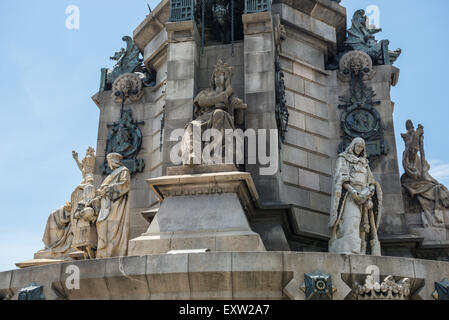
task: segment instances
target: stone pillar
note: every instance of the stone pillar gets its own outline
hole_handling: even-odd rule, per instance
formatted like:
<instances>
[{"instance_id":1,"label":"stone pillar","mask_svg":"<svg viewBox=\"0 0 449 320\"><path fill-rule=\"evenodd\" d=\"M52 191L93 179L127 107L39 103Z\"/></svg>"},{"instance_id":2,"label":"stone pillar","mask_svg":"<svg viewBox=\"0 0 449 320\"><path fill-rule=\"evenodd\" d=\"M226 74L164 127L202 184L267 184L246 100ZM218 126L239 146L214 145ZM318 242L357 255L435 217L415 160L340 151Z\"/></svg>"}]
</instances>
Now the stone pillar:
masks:
<instances>
[{"instance_id":1,"label":"stone pillar","mask_svg":"<svg viewBox=\"0 0 449 320\"><path fill-rule=\"evenodd\" d=\"M328 222L330 209L332 181L332 160L336 155L337 151L329 145L334 133L329 130L328 79L329 73L325 68L326 57L336 53L338 35L346 32L346 11L334 2L313 0L307 1L293 1L281 0L272 5L272 13L278 15L285 30L285 37L280 42L280 60L285 82L285 97L290 116L285 141L281 149L281 173L282 181L281 198L283 203L293 204L297 230L313 238L309 245L303 244L295 249L317 251L327 249L327 240L329 236Z\"/></svg>"},{"instance_id":2,"label":"stone pillar","mask_svg":"<svg viewBox=\"0 0 449 320\"><path fill-rule=\"evenodd\" d=\"M141 212L146 210L150 207L153 197L148 191L145 180L151 177L151 165L154 160L150 151L151 147L153 124L153 117L147 110L154 110L154 106L152 94L153 88L143 88L144 95L138 102L125 104L124 110L131 110L134 121L141 122L138 126L142 134L142 144L139 152L136 158L143 159L145 163L145 169L141 172L136 172L131 176L130 204L129 208L130 222L130 234L131 238L144 232L149 225L141 215ZM104 91L96 94L93 98L100 110L96 151L95 178L95 186L99 187L106 176L101 173L101 166L105 160L105 151L107 143L107 138L111 129L110 125L119 121L121 109L121 104L115 102L112 96L112 91ZM79 153L83 156L83 151Z\"/></svg>"},{"instance_id":3,"label":"stone pillar","mask_svg":"<svg viewBox=\"0 0 449 320\"><path fill-rule=\"evenodd\" d=\"M259 12L261 13L243 14L242 18L244 30L244 55L245 101L248 106L246 113L246 129L266 129L269 138L269 129L277 129L276 121L275 108L276 101L275 94L275 46L273 34L273 25L271 12ZM258 191L262 199L266 202L279 201L279 172L271 176L266 176L260 175L259 170L260 164L257 158L257 164L247 164L246 171L251 173ZM269 152L269 142L267 142L267 152Z\"/></svg>"},{"instance_id":4,"label":"stone pillar","mask_svg":"<svg viewBox=\"0 0 449 320\"><path fill-rule=\"evenodd\" d=\"M389 149L387 155L382 155L373 168L373 173L376 179L381 185L383 193L383 205L381 225L379 231L380 237L389 237L392 235L403 235L407 233L404 212L397 152L395 140L395 135L393 119L394 102L392 102L390 93L391 87L397 85L400 70L391 65L382 65L380 66L374 66L375 75L372 80L365 81L365 85L372 88L375 92L374 100L381 102L375 108L380 114L384 140ZM343 133L341 127L341 119L342 109L338 108L340 96L350 96L350 86L348 82L344 83L339 80L337 76L338 71L333 71L329 83L328 92L330 111L330 130L332 133L331 148L336 151L342 140ZM333 158L334 166L336 158Z\"/></svg>"},{"instance_id":5,"label":"stone pillar","mask_svg":"<svg viewBox=\"0 0 449 320\"><path fill-rule=\"evenodd\" d=\"M183 129L188 122L192 120L193 114L193 101L197 90L199 58L199 36L196 24L193 20L178 22L169 22L165 25L168 36L167 82L166 83L165 118L164 137L162 161L162 174L165 175L166 168L173 165L170 160L170 152L172 148L177 142L173 142L169 141L172 131L176 129Z\"/></svg>"}]
</instances>

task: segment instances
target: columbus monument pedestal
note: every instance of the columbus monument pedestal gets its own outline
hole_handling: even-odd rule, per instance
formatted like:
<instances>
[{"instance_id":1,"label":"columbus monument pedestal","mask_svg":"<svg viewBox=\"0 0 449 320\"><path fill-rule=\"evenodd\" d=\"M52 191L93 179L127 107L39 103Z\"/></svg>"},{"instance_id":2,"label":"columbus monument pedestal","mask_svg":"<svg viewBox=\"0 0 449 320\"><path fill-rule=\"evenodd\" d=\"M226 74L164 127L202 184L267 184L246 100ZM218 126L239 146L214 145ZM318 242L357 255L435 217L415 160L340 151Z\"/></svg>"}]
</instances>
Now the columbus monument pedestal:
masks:
<instances>
[{"instance_id":1,"label":"columbus monument pedestal","mask_svg":"<svg viewBox=\"0 0 449 320\"><path fill-rule=\"evenodd\" d=\"M161 206L145 234L129 241L129 255L159 254L174 250L205 249L212 251L266 251L259 235L252 231L248 222L247 214L258 205L259 198L250 174L245 172L230 171L226 172L174 175L170 175L146 180L149 186L162 202ZM178 171L180 170L176 168L168 168L168 172ZM195 167L187 168L193 172Z\"/></svg>"}]
</instances>

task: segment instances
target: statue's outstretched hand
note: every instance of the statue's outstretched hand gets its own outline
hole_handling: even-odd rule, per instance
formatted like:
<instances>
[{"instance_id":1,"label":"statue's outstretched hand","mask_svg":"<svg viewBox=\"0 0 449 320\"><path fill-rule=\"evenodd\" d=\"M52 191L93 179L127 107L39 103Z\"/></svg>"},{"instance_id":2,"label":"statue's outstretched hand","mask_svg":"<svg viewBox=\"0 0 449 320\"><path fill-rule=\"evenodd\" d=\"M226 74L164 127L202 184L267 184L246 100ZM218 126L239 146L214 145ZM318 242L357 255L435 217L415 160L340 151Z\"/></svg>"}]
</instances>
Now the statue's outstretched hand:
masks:
<instances>
[{"instance_id":1,"label":"statue's outstretched hand","mask_svg":"<svg viewBox=\"0 0 449 320\"><path fill-rule=\"evenodd\" d=\"M72 156L76 161L78 158L78 153L76 151L72 151Z\"/></svg>"}]
</instances>

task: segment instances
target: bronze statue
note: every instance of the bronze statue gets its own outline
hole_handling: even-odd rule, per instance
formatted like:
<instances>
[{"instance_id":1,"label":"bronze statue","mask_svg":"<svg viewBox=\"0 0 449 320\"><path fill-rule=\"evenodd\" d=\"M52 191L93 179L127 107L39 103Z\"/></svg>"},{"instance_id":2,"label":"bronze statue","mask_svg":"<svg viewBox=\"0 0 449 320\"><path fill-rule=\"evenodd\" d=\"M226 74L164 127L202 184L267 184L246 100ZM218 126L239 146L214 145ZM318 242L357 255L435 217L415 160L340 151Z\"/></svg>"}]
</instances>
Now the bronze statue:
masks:
<instances>
[{"instance_id":1,"label":"bronze statue","mask_svg":"<svg viewBox=\"0 0 449 320\"><path fill-rule=\"evenodd\" d=\"M349 45L352 49L362 51L368 54L372 59L374 64L389 64L394 62L398 58L401 53L401 48L390 52L388 49L389 41L385 40L377 41L373 35L383 30L381 29L369 29L367 26L367 18L364 10L359 10L354 13L351 28L347 31L348 37L344 44Z\"/></svg>"}]
</instances>

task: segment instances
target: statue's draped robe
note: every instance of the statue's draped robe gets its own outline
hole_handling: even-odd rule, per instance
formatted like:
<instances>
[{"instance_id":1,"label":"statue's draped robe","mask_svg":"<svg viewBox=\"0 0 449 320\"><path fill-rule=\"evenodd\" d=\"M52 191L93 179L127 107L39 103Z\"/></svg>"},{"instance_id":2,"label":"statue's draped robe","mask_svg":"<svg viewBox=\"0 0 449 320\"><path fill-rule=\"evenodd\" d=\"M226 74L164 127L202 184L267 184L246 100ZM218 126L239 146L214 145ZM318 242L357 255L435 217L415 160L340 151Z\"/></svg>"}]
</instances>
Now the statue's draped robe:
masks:
<instances>
[{"instance_id":1,"label":"statue's draped robe","mask_svg":"<svg viewBox=\"0 0 449 320\"><path fill-rule=\"evenodd\" d=\"M112 200L105 197L101 198L101 209L97 221L97 226L98 240L96 258L103 258L127 255L130 228L129 207L129 195L131 180L129 171L124 165L111 173L103 182L100 188L111 188L114 190Z\"/></svg>"},{"instance_id":2,"label":"statue's draped robe","mask_svg":"<svg viewBox=\"0 0 449 320\"><path fill-rule=\"evenodd\" d=\"M48 218L44 234L43 239L42 239L45 245L45 249L39 252L38 252L37 256L43 254L43 252L48 251L48 254L56 256L60 256L67 252L71 249L71 245L73 237L71 230L70 217L70 212L66 211L63 206L50 214Z\"/></svg>"},{"instance_id":3,"label":"statue's draped robe","mask_svg":"<svg viewBox=\"0 0 449 320\"><path fill-rule=\"evenodd\" d=\"M71 207L71 211L69 212L62 207L54 211L48 218L46 227L43 238L43 241L46 248L36 253L35 258L56 258L67 257L74 250L72 247L72 242L74 237L73 232L73 215L76 210L78 202L82 200L83 196L83 184L77 186L75 190L72 192L70 201Z\"/></svg>"},{"instance_id":4,"label":"statue's draped robe","mask_svg":"<svg viewBox=\"0 0 449 320\"><path fill-rule=\"evenodd\" d=\"M224 110L225 108L224 103L222 108L217 108L215 101L218 93L214 90L210 88L200 92L196 97L194 101L194 105L195 109L194 113L195 119L186 125L185 132L181 145L182 155L182 164L200 164L202 159L202 149L199 149L200 154L196 154L193 145L193 138L197 139L194 135L194 130L203 134L206 129L214 129L218 131L223 138L222 141L211 141L212 145L209 147L213 150L217 146L222 148L222 157L226 156L223 151L224 149L226 139L230 139L225 134L227 129L235 130L234 120L230 113ZM233 110L243 102L232 93L228 100L229 109ZM201 136L197 138L201 140Z\"/></svg>"},{"instance_id":5,"label":"statue's draped robe","mask_svg":"<svg viewBox=\"0 0 449 320\"><path fill-rule=\"evenodd\" d=\"M406 140L406 149L403 154L403 165L405 173L401 176L401 182L403 187L409 196L411 201L418 201L419 205L422 210L422 219L424 227L435 226L444 226L444 221L443 212L449 213L449 192L447 188L432 177L429 173L430 166L424 159L424 170L422 170L421 158L417 153L417 150L416 146L409 145L407 139L407 135L403 135L404 140ZM410 153L415 153L415 160L413 161ZM423 176L421 175L421 171L425 172Z\"/></svg>"},{"instance_id":6,"label":"statue's draped robe","mask_svg":"<svg viewBox=\"0 0 449 320\"><path fill-rule=\"evenodd\" d=\"M329 252L348 253L360 254L362 247L362 240L360 236L360 231L364 206L357 204L352 197L343 186L346 183L351 183L351 173L354 169L354 166L360 166L364 167L366 174L364 185L365 189L371 185L376 187L376 191L373 197L376 228L378 228L380 222L382 202L382 192L380 186L375 179L369 167L368 159L362 157L358 157L344 152L339 155L337 160L333 184L331 202L331 211L329 223L329 227L331 231L331 238L329 244Z\"/></svg>"},{"instance_id":7,"label":"statue's draped robe","mask_svg":"<svg viewBox=\"0 0 449 320\"><path fill-rule=\"evenodd\" d=\"M97 235L96 231L95 222L86 220L82 218L74 218L72 215L72 227L74 238L73 236L72 247L75 249L79 250L85 247L96 248L97 240ZM76 205L76 209L73 213L77 213L83 212L83 210L88 201L93 199L95 196L95 189L93 183L87 183L80 186L83 190L82 198ZM79 205L82 204L80 211L79 209ZM88 208L84 210L91 209Z\"/></svg>"}]
</instances>

